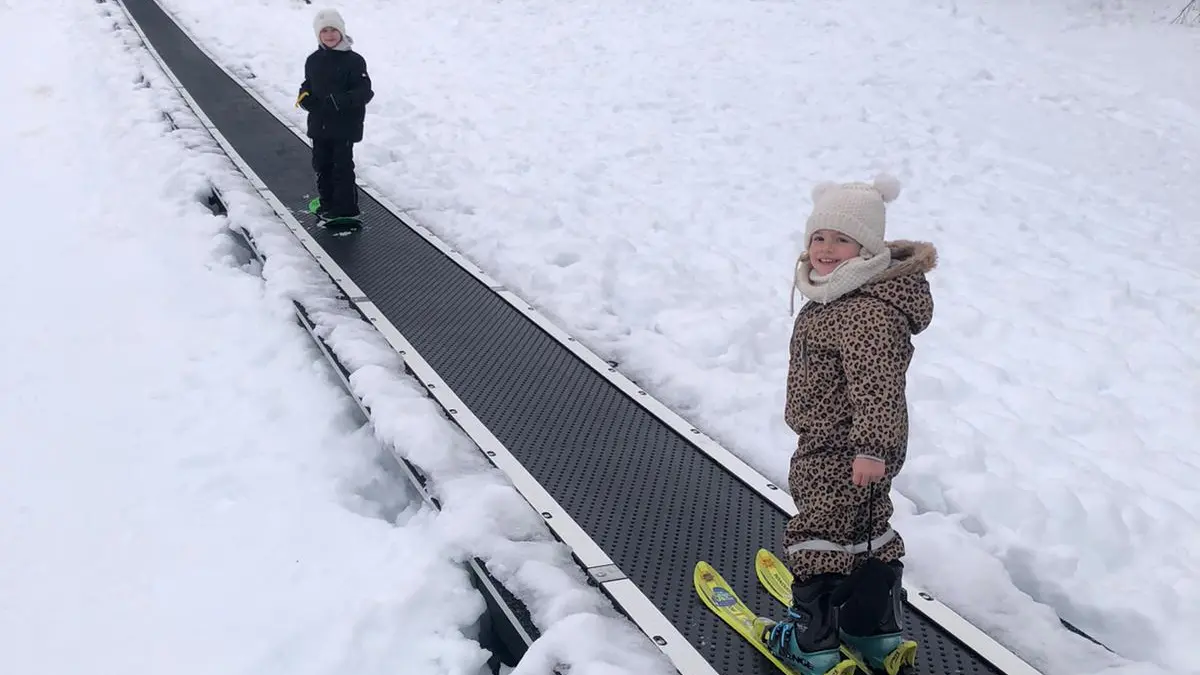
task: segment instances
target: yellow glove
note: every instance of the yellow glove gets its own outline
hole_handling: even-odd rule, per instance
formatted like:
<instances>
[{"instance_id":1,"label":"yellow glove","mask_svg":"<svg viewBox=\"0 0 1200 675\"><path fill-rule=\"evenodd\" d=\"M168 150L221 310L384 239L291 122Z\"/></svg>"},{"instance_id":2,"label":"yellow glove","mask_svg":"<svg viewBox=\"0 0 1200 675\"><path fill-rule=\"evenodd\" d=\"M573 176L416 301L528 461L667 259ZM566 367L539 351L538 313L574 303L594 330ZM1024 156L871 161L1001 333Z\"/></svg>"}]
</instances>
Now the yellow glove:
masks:
<instances>
[{"instance_id":1,"label":"yellow glove","mask_svg":"<svg viewBox=\"0 0 1200 675\"><path fill-rule=\"evenodd\" d=\"M302 100L310 94L306 91L301 93L296 100L295 105L296 108L299 108Z\"/></svg>"}]
</instances>

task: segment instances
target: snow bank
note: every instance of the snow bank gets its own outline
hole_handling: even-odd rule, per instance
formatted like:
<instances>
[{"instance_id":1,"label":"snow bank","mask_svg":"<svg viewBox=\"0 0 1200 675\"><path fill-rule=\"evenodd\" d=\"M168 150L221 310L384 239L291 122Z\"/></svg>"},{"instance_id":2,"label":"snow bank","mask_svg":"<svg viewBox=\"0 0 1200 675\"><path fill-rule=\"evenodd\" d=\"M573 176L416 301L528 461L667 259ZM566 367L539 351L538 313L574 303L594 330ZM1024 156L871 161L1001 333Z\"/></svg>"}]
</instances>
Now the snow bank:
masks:
<instances>
[{"instance_id":1,"label":"snow bank","mask_svg":"<svg viewBox=\"0 0 1200 675\"><path fill-rule=\"evenodd\" d=\"M9 195L8 260L0 269L4 405L0 409L0 652L6 673L451 673L478 675L488 656L470 635L485 606L442 536L445 526L378 466L379 448L279 294L267 290L251 269L242 269L223 223L196 201L212 158L186 147L161 119L159 93L138 76L145 64L129 31L114 32L110 6L51 0L34 9L9 8L10 49L37 57L0 65L9 93L0 139L7 160L1 173Z\"/></svg>"}]
</instances>

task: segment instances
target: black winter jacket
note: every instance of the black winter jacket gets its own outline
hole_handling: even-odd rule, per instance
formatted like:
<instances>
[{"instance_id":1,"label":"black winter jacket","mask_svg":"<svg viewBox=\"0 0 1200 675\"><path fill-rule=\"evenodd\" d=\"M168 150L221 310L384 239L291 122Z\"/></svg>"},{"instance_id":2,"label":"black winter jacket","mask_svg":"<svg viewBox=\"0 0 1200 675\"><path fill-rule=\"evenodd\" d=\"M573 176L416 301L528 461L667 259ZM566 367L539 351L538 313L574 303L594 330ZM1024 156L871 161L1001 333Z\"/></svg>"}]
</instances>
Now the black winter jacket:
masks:
<instances>
[{"instance_id":1,"label":"black winter jacket","mask_svg":"<svg viewBox=\"0 0 1200 675\"><path fill-rule=\"evenodd\" d=\"M308 111L307 135L314 140L341 140L357 142L362 140L366 105L373 99L374 94L364 58L352 50L328 49L322 45L306 59L304 80L299 89L299 105Z\"/></svg>"}]
</instances>

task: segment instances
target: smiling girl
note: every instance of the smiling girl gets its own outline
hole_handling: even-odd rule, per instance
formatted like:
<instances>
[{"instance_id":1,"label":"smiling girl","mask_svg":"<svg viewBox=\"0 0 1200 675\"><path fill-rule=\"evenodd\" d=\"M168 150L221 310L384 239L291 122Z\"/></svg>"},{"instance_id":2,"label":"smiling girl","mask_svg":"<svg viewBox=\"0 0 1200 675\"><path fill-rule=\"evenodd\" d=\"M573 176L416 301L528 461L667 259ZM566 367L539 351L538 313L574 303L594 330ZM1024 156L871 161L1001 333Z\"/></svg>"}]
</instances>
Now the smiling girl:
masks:
<instances>
[{"instance_id":1,"label":"smiling girl","mask_svg":"<svg viewBox=\"0 0 1200 675\"><path fill-rule=\"evenodd\" d=\"M824 673L840 661L839 644L847 644L876 667L903 642L900 625L903 540L891 525L890 484L905 462L908 434L906 375L913 351L911 337L929 327L934 304L925 275L936 265L936 250L931 244L907 241L885 242L886 204L898 198L901 186L895 178L882 174L872 183L822 183L813 189L814 208L806 224L806 249L798 260L794 286L808 301L796 317L791 344L784 420L799 437L789 470L789 486L799 513L787 523L782 539L787 563L794 577L792 605L785 620L765 626L764 638L770 651L803 673Z\"/></svg>"}]
</instances>

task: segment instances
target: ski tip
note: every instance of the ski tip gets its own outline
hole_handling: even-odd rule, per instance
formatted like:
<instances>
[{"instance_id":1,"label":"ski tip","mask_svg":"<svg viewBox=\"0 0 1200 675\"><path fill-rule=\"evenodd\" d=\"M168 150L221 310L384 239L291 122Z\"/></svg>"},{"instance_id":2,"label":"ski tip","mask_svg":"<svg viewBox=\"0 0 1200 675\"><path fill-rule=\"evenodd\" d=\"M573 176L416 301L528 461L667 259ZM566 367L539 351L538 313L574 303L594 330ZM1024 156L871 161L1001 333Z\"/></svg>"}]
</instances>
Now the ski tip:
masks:
<instances>
[{"instance_id":1,"label":"ski tip","mask_svg":"<svg viewBox=\"0 0 1200 675\"><path fill-rule=\"evenodd\" d=\"M772 569L783 566L782 562L774 553L769 550L761 547L756 554L756 566L766 569Z\"/></svg>"},{"instance_id":2,"label":"ski tip","mask_svg":"<svg viewBox=\"0 0 1200 675\"><path fill-rule=\"evenodd\" d=\"M695 581L707 585L723 583L723 578L711 564L706 561L700 561L695 564L694 573Z\"/></svg>"},{"instance_id":3,"label":"ski tip","mask_svg":"<svg viewBox=\"0 0 1200 675\"><path fill-rule=\"evenodd\" d=\"M698 561L695 567L693 579L696 590L704 597L712 600L723 607L740 602L726 581L712 565L705 561Z\"/></svg>"}]
</instances>

